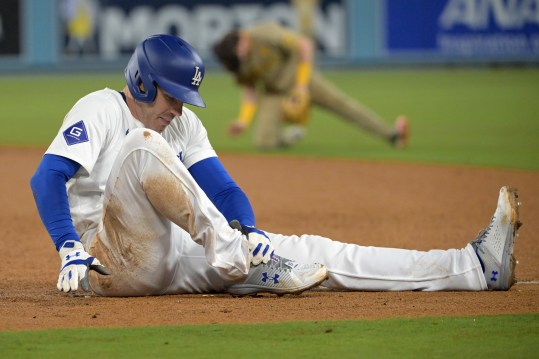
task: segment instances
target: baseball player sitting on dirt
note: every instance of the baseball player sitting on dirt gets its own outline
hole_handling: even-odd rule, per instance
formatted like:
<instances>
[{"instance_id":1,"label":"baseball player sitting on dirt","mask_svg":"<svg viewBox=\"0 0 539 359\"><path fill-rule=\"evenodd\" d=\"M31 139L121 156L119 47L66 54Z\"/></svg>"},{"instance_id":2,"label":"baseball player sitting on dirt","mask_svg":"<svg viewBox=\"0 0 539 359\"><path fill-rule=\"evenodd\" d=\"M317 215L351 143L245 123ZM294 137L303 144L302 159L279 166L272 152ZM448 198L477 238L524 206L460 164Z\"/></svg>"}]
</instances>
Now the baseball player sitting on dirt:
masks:
<instances>
[{"instance_id":1,"label":"baseball player sitting on dirt","mask_svg":"<svg viewBox=\"0 0 539 359\"><path fill-rule=\"evenodd\" d=\"M31 186L40 216L59 253L61 264L57 287L61 291L91 290L99 296L139 296L190 293L225 292L240 296L265 292L277 294L300 293L321 284L327 288L345 290L507 290L513 283L513 243L519 226L517 192L507 186L501 189L496 210L487 229L462 249L419 251L361 246L343 243L314 235L290 236L266 232L256 228L255 216L248 198L223 167L211 145L201 120L182 104L206 107L198 91L205 73L204 64L193 48L181 38L169 35L154 35L142 41L134 52L125 70L126 86L120 91L107 88L85 95L69 111L31 180Z\"/></svg>"},{"instance_id":2,"label":"baseball player sitting on dirt","mask_svg":"<svg viewBox=\"0 0 539 359\"><path fill-rule=\"evenodd\" d=\"M344 119L377 136L397 148L403 148L407 145L409 134L408 119L404 116L398 116L393 127L389 125L374 112L348 96L330 82L317 71L313 71L314 43L309 37L303 36L275 23L262 23L246 29L231 31L214 44L213 50L217 58L229 72L233 74L241 89L241 101L239 115L229 126L229 134L235 136L244 132L251 123L256 113L258 117L254 135L254 144L261 149L268 149L292 145L305 136L311 105L317 105L338 115Z\"/></svg>"}]
</instances>

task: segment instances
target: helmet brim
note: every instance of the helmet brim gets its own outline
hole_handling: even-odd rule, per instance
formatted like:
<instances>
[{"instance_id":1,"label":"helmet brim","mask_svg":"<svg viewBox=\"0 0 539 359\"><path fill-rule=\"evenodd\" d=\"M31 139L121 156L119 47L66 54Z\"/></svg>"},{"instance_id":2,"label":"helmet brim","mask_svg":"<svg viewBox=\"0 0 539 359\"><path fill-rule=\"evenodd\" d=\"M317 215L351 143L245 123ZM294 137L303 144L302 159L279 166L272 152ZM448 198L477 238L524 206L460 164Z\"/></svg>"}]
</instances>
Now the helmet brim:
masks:
<instances>
[{"instance_id":1,"label":"helmet brim","mask_svg":"<svg viewBox=\"0 0 539 359\"><path fill-rule=\"evenodd\" d=\"M200 95L197 90L192 89L188 87L182 86L167 80L168 79L161 78L156 81L159 86L171 96L180 101L184 103L203 108L207 107L206 106Z\"/></svg>"}]
</instances>

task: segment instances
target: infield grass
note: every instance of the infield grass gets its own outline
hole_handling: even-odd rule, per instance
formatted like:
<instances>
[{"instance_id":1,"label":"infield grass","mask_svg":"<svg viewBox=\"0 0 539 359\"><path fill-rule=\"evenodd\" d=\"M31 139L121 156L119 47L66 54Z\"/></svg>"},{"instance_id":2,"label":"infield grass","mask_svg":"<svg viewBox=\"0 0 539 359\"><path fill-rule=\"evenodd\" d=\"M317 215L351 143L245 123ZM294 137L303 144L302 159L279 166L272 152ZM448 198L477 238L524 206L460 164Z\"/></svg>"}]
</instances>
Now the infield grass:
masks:
<instances>
[{"instance_id":1,"label":"infield grass","mask_svg":"<svg viewBox=\"0 0 539 359\"><path fill-rule=\"evenodd\" d=\"M373 69L325 71L328 78L349 95L372 109L390 123L401 113L410 117L412 134L409 148L405 151L396 151L380 140L322 109L314 109L308 129L308 136L300 143L291 149L270 151L274 154L315 156L462 164L477 166L489 166L539 170L539 67L523 68L479 68ZM92 91L107 87L120 90L123 86L123 77L121 70L112 74L79 74L4 76L0 77L0 87L6 89L1 96L2 118L0 136L0 143L6 145L47 146L55 135L66 113L79 98ZM213 145L220 152L254 152L250 131L238 139L230 139L225 133L227 123L237 115L239 92L230 76L216 70L209 70L200 89L208 108L195 110L208 130Z\"/></svg>"},{"instance_id":2,"label":"infield grass","mask_svg":"<svg viewBox=\"0 0 539 359\"><path fill-rule=\"evenodd\" d=\"M0 346L3 358L41 358L45 359L80 358L235 358L414 358L536 358L539 350L539 314L529 315L404 319L389 319L373 321L333 321L253 324L245 325L204 325L173 327L156 327L121 329L72 329L26 332L0 332Z\"/></svg>"}]
</instances>

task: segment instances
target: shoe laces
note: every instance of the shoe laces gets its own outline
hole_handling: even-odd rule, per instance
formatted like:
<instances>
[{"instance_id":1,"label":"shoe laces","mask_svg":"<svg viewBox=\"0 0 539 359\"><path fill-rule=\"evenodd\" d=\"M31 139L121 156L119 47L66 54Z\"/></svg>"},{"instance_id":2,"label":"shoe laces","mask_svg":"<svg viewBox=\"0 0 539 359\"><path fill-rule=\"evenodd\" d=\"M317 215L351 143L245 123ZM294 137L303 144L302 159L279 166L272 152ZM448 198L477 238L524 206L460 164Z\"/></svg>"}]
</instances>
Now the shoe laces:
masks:
<instances>
[{"instance_id":1,"label":"shoe laces","mask_svg":"<svg viewBox=\"0 0 539 359\"><path fill-rule=\"evenodd\" d=\"M494 216L493 216L488 227L480 230L477 235L475 240L472 240L470 243L474 249L478 249L477 248L484 240L484 239L489 233L491 229L494 222Z\"/></svg>"},{"instance_id":2,"label":"shoe laces","mask_svg":"<svg viewBox=\"0 0 539 359\"><path fill-rule=\"evenodd\" d=\"M274 268L281 269L287 272L290 272L292 268L286 265L284 265L284 261L289 261L286 258L273 254L270 259L266 265L271 268Z\"/></svg>"}]
</instances>

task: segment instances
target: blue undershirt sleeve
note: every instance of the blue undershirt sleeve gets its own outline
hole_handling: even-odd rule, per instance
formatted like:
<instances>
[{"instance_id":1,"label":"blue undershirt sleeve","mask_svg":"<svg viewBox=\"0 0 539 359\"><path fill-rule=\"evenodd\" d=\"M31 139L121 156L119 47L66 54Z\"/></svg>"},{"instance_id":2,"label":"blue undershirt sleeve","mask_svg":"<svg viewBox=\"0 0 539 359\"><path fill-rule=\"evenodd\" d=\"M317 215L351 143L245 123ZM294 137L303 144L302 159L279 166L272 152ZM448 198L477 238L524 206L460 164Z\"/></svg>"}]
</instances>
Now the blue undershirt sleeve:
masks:
<instances>
[{"instance_id":1,"label":"blue undershirt sleeve","mask_svg":"<svg viewBox=\"0 0 539 359\"><path fill-rule=\"evenodd\" d=\"M195 180L215 206L224 216L228 222L234 219L238 220L242 225L255 226L255 216L251 205L246 195L231 177L217 157L211 157L196 163L189 168L189 171Z\"/></svg>"},{"instance_id":2,"label":"blue undershirt sleeve","mask_svg":"<svg viewBox=\"0 0 539 359\"><path fill-rule=\"evenodd\" d=\"M72 178L81 166L79 163L64 157L50 154L45 154L39 166L31 179L30 184L36 205L42 221L53 241L58 251L66 240L81 240L75 230L71 217L66 187L67 181Z\"/></svg>"}]
</instances>

